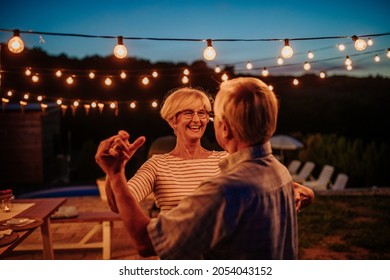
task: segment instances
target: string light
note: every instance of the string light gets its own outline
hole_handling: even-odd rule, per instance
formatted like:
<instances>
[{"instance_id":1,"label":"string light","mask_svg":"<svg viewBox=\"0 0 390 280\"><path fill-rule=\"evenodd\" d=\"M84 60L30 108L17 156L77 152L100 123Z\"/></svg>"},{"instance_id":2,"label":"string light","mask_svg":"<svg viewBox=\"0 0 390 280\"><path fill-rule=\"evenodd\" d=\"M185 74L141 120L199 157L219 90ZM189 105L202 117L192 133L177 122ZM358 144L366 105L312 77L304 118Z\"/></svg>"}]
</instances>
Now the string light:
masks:
<instances>
[{"instance_id":1,"label":"string light","mask_svg":"<svg viewBox=\"0 0 390 280\"><path fill-rule=\"evenodd\" d=\"M221 69L218 65L216 66L214 71L216 72L214 73L220 73L221 71Z\"/></svg>"},{"instance_id":2,"label":"string light","mask_svg":"<svg viewBox=\"0 0 390 280\"><path fill-rule=\"evenodd\" d=\"M285 39L284 42L284 47L282 48L281 55L284 58L288 58L292 57L293 53L293 50L289 44L289 39Z\"/></svg>"},{"instance_id":3,"label":"string light","mask_svg":"<svg viewBox=\"0 0 390 280\"><path fill-rule=\"evenodd\" d=\"M203 54L204 58L207 60L214 60L216 56L216 52L212 45L212 41L211 39L207 39L207 46L204 51Z\"/></svg>"},{"instance_id":4,"label":"string light","mask_svg":"<svg viewBox=\"0 0 390 280\"><path fill-rule=\"evenodd\" d=\"M250 70L253 68L253 64L251 62L247 62L246 67L249 71Z\"/></svg>"},{"instance_id":5,"label":"string light","mask_svg":"<svg viewBox=\"0 0 390 280\"><path fill-rule=\"evenodd\" d=\"M372 39L370 38L368 38L367 43L368 46L372 46L374 43Z\"/></svg>"},{"instance_id":6,"label":"string light","mask_svg":"<svg viewBox=\"0 0 390 280\"><path fill-rule=\"evenodd\" d=\"M299 84L299 80L295 78L293 81L293 85L297 86Z\"/></svg>"},{"instance_id":7,"label":"string light","mask_svg":"<svg viewBox=\"0 0 390 280\"><path fill-rule=\"evenodd\" d=\"M90 79L94 79L95 78L95 74L92 70L88 75Z\"/></svg>"},{"instance_id":8,"label":"string light","mask_svg":"<svg viewBox=\"0 0 390 280\"><path fill-rule=\"evenodd\" d=\"M59 78L60 77L62 76L62 71L61 70L57 70L55 73L55 76Z\"/></svg>"},{"instance_id":9,"label":"string light","mask_svg":"<svg viewBox=\"0 0 390 280\"><path fill-rule=\"evenodd\" d=\"M120 74L121 79L125 79L127 76L127 75L123 70Z\"/></svg>"},{"instance_id":10,"label":"string light","mask_svg":"<svg viewBox=\"0 0 390 280\"><path fill-rule=\"evenodd\" d=\"M321 80L322 79L326 78L326 73L323 71L321 71L319 77L320 75Z\"/></svg>"},{"instance_id":11,"label":"string light","mask_svg":"<svg viewBox=\"0 0 390 280\"><path fill-rule=\"evenodd\" d=\"M152 75L153 78L157 78L158 76L158 72L157 71L153 71L152 74Z\"/></svg>"},{"instance_id":12,"label":"string light","mask_svg":"<svg viewBox=\"0 0 390 280\"><path fill-rule=\"evenodd\" d=\"M142 80L142 84L144 85L148 85L150 81L148 77L144 77Z\"/></svg>"},{"instance_id":13,"label":"string light","mask_svg":"<svg viewBox=\"0 0 390 280\"><path fill-rule=\"evenodd\" d=\"M277 64L279 65L283 65L284 64L284 60L280 57L278 57L277 60Z\"/></svg>"},{"instance_id":14,"label":"string light","mask_svg":"<svg viewBox=\"0 0 390 280\"><path fill-rule=\"evenodd\" d=\"M227 74L225 73L221 76L221 80L223 81L227 81L229 78Z\"/></svg>"},{"instance_id":15,"label":"string light","mask_svg":"<svg viewBox=\"0 0 390 280\"><path fill-rule=\"evenodd\" d=\"M30 68L26 68L25 73L26 76L30 76L32 73Z\"/></svg>"},{"instance_id":16,"label":"string light","mask_svg":"<svg viewBox=\"0 0 390 280\"><path fill-rule=\"evenodd\" d=\"M182 83L185 84L189 83L189 79L188 76L183 76L182 79Z\"/></svg>"},{"instance_id":17,"label":"string light","mask_svg":"<svg viewBox=\"0 0 390 280\"><path fill-rule=\"evenodd\" d=\"M111 86L112 84L112 79L109 77L108 77L104 80L104 84L107 86Z\"/></svg>"},{"instance_id":18,"label":"string light","mask_svg":"<svg viewBox=\"0 0 390 280\"><path fill-rule=\"evenodd\" d=\"M9 40L8 45L8 49L13 53L17 54L21 53L24 49L24 43L20 36L20 30L16 29L13 32L13 37Z\"/></svg>"},{"instance_id":19,"label":"string light","mask_svg":"<svg viewBox=\"0 0 390 280\"><path fill-rule=\"evenodd\" d=\"M314 57L314 55L312 51L309 51L307 56L309 59L313 59Z\"/></svg>"},{"instance_id":20,"label":"string light","mask_svg":"<svg viewBox=\"0 0 390 280\"><path fill-rule=\"evenodd\" d=\"M356 50L361 51L365 50L367 46L367 44L365 40L359 38L355 35L351 37L354 42L354 46Z\"/></svg>"},{"instance_id":21,"label":"string light","mask_svg":"<svg viewBox=\"0 0 390 280\"><path fill-rule=\"evenodd\" d=\"M189 70L187 68L183 70L183 74L187 76L190 74Z\"/></svg>"},{"instance_id":22,"label":"string light","mask_svg":"<svg viewBox=\"0 0 390 280\"><path fill-rule=\"evenodd\" d=\"M158 102L156 100L152 102L152 107L155 108L158 106Z\"/></svg>"},{"instance_id":23,"label":"string light","mask_svg":"<svg viewBox=\"0 0 390 280\"><path fill-rule=\"evenodd\" d=\"M74 80L72 76L70 76L66 79L66 83L69 85L72 85L74 82Z\"/></svg>"},{"instance_id":24,"label":"string light","mask_svg":"<svg viewBox=\"0 0 390 280\"><path fill-rule=\"evenodd\" d=\"M353 69L352 65L347 65L346 68L349 72L350 71Z\"/></svg>"},{"instance_id":25,"label":"string light","mask_svg":"<svg viewBox=\"0 0 390 280\"><path fill-rule=\"evenodd\" d=\"M118 42L114 49L113 53L117 58L122 59L126 57L127 55L127 48L124 46L123 41L123 36L118 36Z\"/></svg>"},{"instance_id":26,"label":"string light","mask_svg":"<svg viewBox=\"0 0 390 280\"><path fill-rule=\"evenodd\" d=\"M379 55L375 55L374 60L375 62L379 62L380 60L380 59Z\"/></svg>"},{"instance_id":27,"label":"string light","mask_svg":"<svg viewBox=\"0 0 390 280\"><path fill-rule=\"evenodd\" d=\"M264 67L262 71L262 75L263 77L267 77L269 75L269 71L268 71L267 67Z\"/></svg>"},{"instance_id":28,"label":"string light","mask_svg":"<svg viewBox=\"0 0 390 280\"><path fill-rule=\"evenodd\" d=\"M337 45L337 46L340 51L344 51L346 48L344 44L341 44Z\"/></svg>"},{"instance_id":29,"label":"string light","mask_svg":"<svg viewBox=\"0 0 390 280\"><path fill-rule=\"evenodd\" d=\"M388 47L386 56L389 58L390 58L390 47L389 49Z\"/></svg>"},{"instance_id":30,"label":"string light","mask_svg":"<svg viewBox=\"0 0 390 280\"><path fill-rule=\"evenodd\" d=\"M33 78L31 78L34 83L37 83L39 80L39 76L36 74L31 77Z\"/></svg>"},{"instance_id":31,"label":"string light","mask_svg":"<svg viewBox=\"0 0 390 280\"><path fill-rule=\"evenodd\" d=\"M131 102L129 106L130 106L131 110L132 109L136 108L136 104L133 100L133 102Z\"/></svg>"},{"instance_id":32,"label":"string light","mask_svg":"<svg viewBox=\"0 0 390 280\"><path fill-rule=\"evenodd\" d=\"M307 62L305 62L303 66L304 70L309 71L311 68L311 64Z\"/></svg>"},{"instance_id":33,"label":"string light","mask_svg":"<svg viewBox=\"0 0 390 280\"><path fill-rule=\"evenodd\" d=\"M347 67L348 66L352 65L352 61L349 56L346 56L346 58L344 63Z\"/></svg>"}]
</instances>

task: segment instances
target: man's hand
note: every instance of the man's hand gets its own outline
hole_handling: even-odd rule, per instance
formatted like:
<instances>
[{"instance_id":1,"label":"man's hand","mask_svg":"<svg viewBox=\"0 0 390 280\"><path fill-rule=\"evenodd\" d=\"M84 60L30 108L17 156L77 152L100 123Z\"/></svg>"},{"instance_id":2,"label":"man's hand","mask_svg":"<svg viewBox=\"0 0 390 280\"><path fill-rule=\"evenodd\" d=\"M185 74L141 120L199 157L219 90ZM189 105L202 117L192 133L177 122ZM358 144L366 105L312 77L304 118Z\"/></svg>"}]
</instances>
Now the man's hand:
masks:
<instances>
[{"instance_id":1,"label":"man's hand","mask_svg":"<svg viewBox=\"0 0 390 280\"><path fill-rule=\"evenodd\" d=\"M300 184L293 182L294 188L294 194L296 206L296 211L298 212L302 209L307 207L313 203L315 199L315 195L313 191L311 189L304 186Z\"/></svg>"}]
</instances>

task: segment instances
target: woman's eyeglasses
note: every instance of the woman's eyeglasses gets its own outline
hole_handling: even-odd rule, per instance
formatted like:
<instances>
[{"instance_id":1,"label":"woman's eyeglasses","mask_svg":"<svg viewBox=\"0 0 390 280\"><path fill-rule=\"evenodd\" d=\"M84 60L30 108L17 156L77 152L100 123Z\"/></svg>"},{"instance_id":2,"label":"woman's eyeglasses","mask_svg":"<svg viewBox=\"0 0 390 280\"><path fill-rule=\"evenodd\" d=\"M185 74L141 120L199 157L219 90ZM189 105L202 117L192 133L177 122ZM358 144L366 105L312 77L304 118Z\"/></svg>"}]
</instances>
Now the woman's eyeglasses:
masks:
<instances>
[{"instance_id":1,"label":"woman's eyeglasses","mask_svg":"<svg viewBox=\"0 0 390 280\"><path fill-rule=\"evenodd\" d=\"M181 114L184 118L189 120L192 119L197 113L198 118L201 119L207 119L209 117L210 113L205 110L193 111L195 110L184 110L179 112L176 114Z\"/></svg>"}]
</instances>

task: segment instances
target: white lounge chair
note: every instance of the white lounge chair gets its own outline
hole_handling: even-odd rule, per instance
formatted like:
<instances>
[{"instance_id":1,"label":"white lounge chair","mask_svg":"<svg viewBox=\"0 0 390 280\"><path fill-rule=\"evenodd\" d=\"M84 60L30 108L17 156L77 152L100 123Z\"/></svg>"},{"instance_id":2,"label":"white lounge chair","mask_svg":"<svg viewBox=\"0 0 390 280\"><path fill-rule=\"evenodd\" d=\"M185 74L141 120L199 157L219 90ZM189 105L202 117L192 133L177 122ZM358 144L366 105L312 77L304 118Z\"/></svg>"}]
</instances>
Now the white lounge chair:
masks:
<instances>
[{"instance_id":1,"label":"white lounge chair","mask_svg":"<svg viewBox=\"0 0 390 280\"><path fill-rule=\"evenodd\" d=\"M307 161L300 170L298 174L292 174L293 181L299 183L301 183L307 180L307 179L311 174L315 167L315 165L313 162Z\"/></svg>"},{"instance_id":2,"label":"white lounge chair","mask_svg":"<svg viewBox=\"0 0 390 280\"><path fill-rule=\"evenodd\" d=\"M343 173L339 173L336 178L334 184L330 184L330 189L333 190L341 190L345 189L347 183L349 178L348 175L347 175Z\"/></svg>"},{"instance_id":3,"label":"white lounge chair","mask_svg":"<svg viewBox=\"0 0 390 280\"><path fill-rule=\"evenodd\" d=\"M305 186L315 190L326 190L328 185L330 182L334 171L334 167L330 165L325 165L322 169L317 179L310 181L306 181L302 183Z\"/></svg>"},{"instance_id":4,"label":"white lounge chair","mask_svg":"<svg viewBox=\"0 0 390 280\"><path fill-rule=\"evenodd\" d=\"M289 164L287 168L288 168L288 170L291 175L296 174L298 173L298 169L299 169L302 163L301 161L297 160L292 160Z\"/></svg>"}]
</instances>

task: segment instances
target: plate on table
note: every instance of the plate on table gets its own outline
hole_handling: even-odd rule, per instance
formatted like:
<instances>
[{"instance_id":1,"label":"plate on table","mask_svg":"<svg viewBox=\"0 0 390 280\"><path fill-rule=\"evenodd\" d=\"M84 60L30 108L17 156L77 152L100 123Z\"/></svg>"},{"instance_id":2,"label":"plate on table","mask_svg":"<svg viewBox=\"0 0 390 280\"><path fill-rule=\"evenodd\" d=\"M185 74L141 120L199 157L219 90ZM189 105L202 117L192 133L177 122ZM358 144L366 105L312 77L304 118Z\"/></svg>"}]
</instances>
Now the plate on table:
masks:
<instances>
[{"instance_id":1,"label":"plate on table","mask_svg":"<svg viewBox=\"0 0 390 280\"><path fill-rule=\"evenodd\" d=\"M14 218L2 221L0 221L0 230L5 229L11 229L14 231L19 231L31 229L38 227L44 222L40 219L30 218L26 217L22 217L20 218Z\"/></svg>"}]
</instances>

